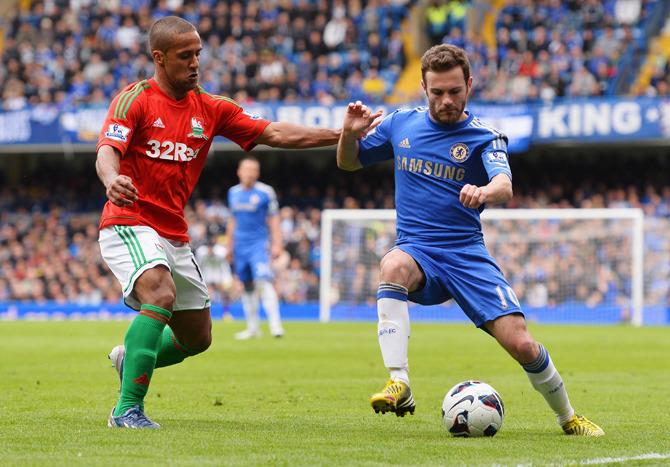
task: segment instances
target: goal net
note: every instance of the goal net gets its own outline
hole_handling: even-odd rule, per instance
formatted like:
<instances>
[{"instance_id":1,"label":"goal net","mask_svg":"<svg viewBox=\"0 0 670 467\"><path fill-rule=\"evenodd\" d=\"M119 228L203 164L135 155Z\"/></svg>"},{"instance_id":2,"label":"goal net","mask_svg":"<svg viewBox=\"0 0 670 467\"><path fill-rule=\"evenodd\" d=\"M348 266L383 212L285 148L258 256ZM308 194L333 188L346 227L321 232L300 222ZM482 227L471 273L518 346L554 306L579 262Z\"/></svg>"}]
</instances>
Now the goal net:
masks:
<instances>
[{"instance_id":1,"label":"goal net","mask_svg":"<svg viewBox=\"0 0 670 467\"><path fill-rule=\"evenodd\" d=\"M636 325L642 324L644 285L643 271L644 215L640 209L490 209L481 214L485 244L503 271L529 320L544 322L585 323L607 323L630 322ZM321 321L340 320L376 320L376 293L379 280L379 261L395 242L395 210L325 210L322 214L320 304ZM411 304L412 320L445 321L459 321L468 319L451 299L444 304L430 307Z\"/></svg>"}]
</instances>

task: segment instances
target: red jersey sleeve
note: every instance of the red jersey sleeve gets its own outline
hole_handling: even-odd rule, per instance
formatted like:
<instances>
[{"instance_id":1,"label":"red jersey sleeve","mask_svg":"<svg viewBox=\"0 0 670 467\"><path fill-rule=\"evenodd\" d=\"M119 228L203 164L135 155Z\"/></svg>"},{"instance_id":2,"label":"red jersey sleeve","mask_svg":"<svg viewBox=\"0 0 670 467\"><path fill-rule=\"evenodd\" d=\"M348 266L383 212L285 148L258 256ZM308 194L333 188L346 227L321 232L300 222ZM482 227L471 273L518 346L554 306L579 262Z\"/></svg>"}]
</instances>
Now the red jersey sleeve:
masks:
<instances>
[{"instance_id":1,"label":"red jersey sleeve","mask_svg":"<svg viewBox=\"0 0 670 467\"><path fill-rule=\"evenodd\" d=\"M217 110L219 117L219 124L216 134L227 138L239 145L244 151L249 151L256 146L255 140L262 134L265 129L271 122L245 112L241 106L237 105L234 101L226 99L221 99L217 101Z\"/></svg>"},{"instance_id":2,"label":"red jersey sleeve","mask_svg":"<svg viewBox=\"0 0 670 467\"><path fill-rule=\"evenodd\" d=\"M98 142L96 146L96 154L101 146L108 145L113 147L120 151L121 155L125 155L136 128L140 126L142 115L141 106L139 97L144 89L149 86L145 79L127 87L114 98L111 103L104 123L99 135Z\"/></svg>"}]
</instances>

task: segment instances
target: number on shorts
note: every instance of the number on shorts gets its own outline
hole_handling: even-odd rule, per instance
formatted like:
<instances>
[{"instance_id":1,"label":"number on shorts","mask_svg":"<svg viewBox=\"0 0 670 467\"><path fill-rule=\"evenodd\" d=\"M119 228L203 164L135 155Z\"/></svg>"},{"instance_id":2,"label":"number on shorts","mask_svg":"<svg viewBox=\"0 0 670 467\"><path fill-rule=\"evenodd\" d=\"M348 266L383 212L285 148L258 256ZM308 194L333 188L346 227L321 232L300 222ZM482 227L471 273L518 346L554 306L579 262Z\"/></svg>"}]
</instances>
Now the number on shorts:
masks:
<instances>
[{"instance_id":1,"label":"number on shorts","mask_svg":"<svg viewBox=\"0 0 670 467\"><path fill-rule=\"evenodd\" d=\"M501 286L496 286L496 291L501 303L501 307L505 309L509 307L507 299L509 298L510 302L520 308L520 304L514 292L510 286L505 286L505 293Z\"/></svg>"}]
</instances>

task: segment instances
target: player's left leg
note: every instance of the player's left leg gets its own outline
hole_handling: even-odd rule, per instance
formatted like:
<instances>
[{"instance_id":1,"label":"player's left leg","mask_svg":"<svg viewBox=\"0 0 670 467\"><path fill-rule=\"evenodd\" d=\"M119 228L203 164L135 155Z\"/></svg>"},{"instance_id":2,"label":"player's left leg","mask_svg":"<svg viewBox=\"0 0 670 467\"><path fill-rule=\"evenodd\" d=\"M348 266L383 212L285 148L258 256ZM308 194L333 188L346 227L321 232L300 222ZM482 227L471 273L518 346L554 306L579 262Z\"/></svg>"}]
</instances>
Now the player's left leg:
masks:
<instances>
[{"instance_id":1,"label":"player's left leg","mask_svg":"<svg viewBox=\"0 0 670 467\"><path fill-rule=\"evenodd\" d=\"M559 422L566 433L590 436L599 436L604 434L601 428L584 418L576 416L570 403L564 383L545 348L534 340L528 330L517 298L498 266L481 242L461 248L457 251L447 252L442 257L447 267L452 273L448 275L450 292L459 305L476 325L488 331L512 357L522 365L532 385L545 399L556 414ZM575 423L579 425L579 429L573 428Z\"/></svg>"},{"instance_id":2,"label":"player's left leg","mask_svg":"<svg viewBox=\"0 0 670 467\"><path fill-rule=\"evenodd\" d=\"M211 329L212 325L210 307L199 310L183 310L175 311L169 323L169 327L164 330L162 338L159 344L157 355L156 368L173 365L181 362L186 358L203 352L209 348L212 340Z\"/></svg>"},{"instance_id":3,"label":"player's left leg","mask_svg":"<svg viewBox=\"0 0 670 467\"><path fill-rule=\"evenodd\" d=\"M259 299L254 283L251 281L244 281L244 289L241 298L242 305L246 320L247 325L246 329L235 334L235 339L240 340L245 340L259 337L261 336L259 319L258 315Z\"/></svg>"},{"instance_id":4,"label":"player's left leg","mask_svg":"<svg viewBox=\"0 0 670 467\"><path fill-rule=\"evenodd\" d=\"M521 364L534 388L543 396L556 415L558 422L566 433L587 436L603 436L604 430L584 417L577 415L571 405L566 388L561 376L543 345L535 341L528 331L524 317L520 313L504 315L483 324L486 329L514 359Z\"/></svg>"},{"instance_id":5,"label":"player's left leg","mask_svg":"<svg viewBox=\"0 0 670 467\"><path fill-rule=\"evenodd\" d=\"M252 270L251 256L249 251L236 249L234 254L235 262L235 272L238 278L243 285L243 291L241 295L242 306L247 325L246 329L235 334L235 339L240 340L245 340L260 337L260 327L258 315L259 299L255 286Z\"/></svg>"}]
</instances>

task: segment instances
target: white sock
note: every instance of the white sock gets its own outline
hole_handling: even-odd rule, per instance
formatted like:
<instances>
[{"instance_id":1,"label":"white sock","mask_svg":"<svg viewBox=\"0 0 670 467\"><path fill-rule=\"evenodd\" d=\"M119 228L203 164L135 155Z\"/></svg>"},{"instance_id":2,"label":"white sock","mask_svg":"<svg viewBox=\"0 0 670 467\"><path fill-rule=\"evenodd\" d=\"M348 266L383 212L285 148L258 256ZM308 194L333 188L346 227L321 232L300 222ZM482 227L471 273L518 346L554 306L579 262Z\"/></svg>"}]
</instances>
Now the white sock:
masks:
<instances>
[{"instance_id":1,"label":"white sock","mask_svg":"<svg viewBox=\"0 0 670 467\"><path fill-rule=\"evenodd\" d=\"M252 332L258 332L259 328L258 315L258 310L259 302L258 295L255 290L249 291L245 290L242 294L241 299L247 323L247 329Z\"/></svg>"},{"instance_id":2,"label":"white sock","mask_svg":"<svg viewBox=\"0 0 670 467\"><path fill-rule=\"evenodd\" d=\"M403 381L409 385L408 366L408 343L410 335L410 324L407 300L407 289L399 285L390 283L381 283L378 290L377 301L377 307L379 320L378 325L378 339L384 363L390 373L391 379Z\"/></svg>"},{"instance_id":3,"label":"white sock","mask_svg":"<svg viewBox=\"0 0 670 467\"><path fill-rule=\"evenodd\" d=\"M282 335L284 332L281 322L278 297L275 289L272 283L265 280L257 281L257 289L260 293L261 301L266 314L267 314L270 331L272 335Z\"/></svg>"},{"instance_id":4,"label":"white sock","mask_svg":"<svg viewBox=\"0 0 670 467\"><path fill-rule=\"evenodd\" d=\"M558 422L561 426L574 415L574 410L570 403L566 388L560 375L554 365L545 348L539 343L540 353L537 359L533 362L523 366L533 387L544 397L548 404L556 414Z\"/></svg>"}]
</instances>

